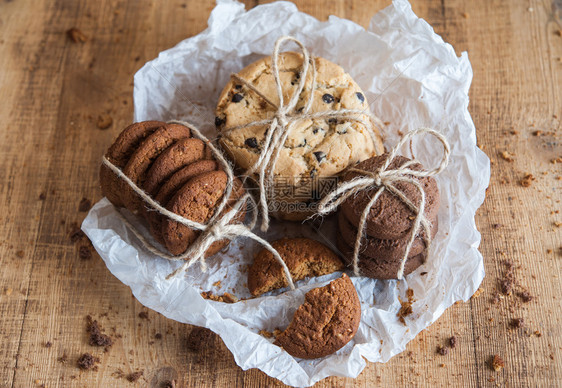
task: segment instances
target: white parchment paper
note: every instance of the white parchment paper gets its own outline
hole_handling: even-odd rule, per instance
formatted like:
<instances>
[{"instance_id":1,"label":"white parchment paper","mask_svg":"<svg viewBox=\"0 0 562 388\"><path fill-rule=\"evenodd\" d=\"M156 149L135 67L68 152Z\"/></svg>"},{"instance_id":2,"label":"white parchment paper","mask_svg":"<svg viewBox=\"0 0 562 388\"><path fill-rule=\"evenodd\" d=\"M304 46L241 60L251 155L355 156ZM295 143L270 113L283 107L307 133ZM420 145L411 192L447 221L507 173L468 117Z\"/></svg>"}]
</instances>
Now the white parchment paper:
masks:
<instances>
[{"instance_id":1,"label":"white parchment paper","mask_svg":"<svg viewBox=\"0 0 562 388\"><path fill-rule=\"evenodd\" d=\"M289 385L308 386L328 376L356 377L365 367L366 361L385 362L403 350L408 342L437 319L454 302L469 299L484 278L483 258L477 250L481 238L474 221L476 211L483 201L490 174L488 157L476 147L475 129L468 110L468 91L473 75L466 52L457 57L453 48L439 37L428 24L413 13L408 2L400 0L373 16L368 31L348 20L332 17L323 23L299 11L293 3L281 2L258 6L247 12L241 3L230 0L220 0L210 16L208 28L198 35L183 41L146 64L134 77L135 121L182 119L198 125L211 138L215 137L213 111L220 92L232 72L236 72L263 55L270 55L275 41L280 35L291 35L302 41L314 55L322 56L343 66L364 90L374 113L389 124L386 129L386 146L394 145L400 133L425 125L440 130L447 136L452 148L450 165L437 178L442 200L439 215L439 232L433 243L428 262L401 282L353 278L362 303L362 320L355 339L333 355L310 361L295 359L257 333L262 330L285 329L307 291L339 276L335 274L296 283L299 289L229 304L202 299L199 292L210 290L217 294L229 292L243 298L248 297L245 270L259 247L244 238L233 242L229 250L210 259L207 273L193 267L184 275L167 282L164 277L178 265L156 257L141 248L138 241L119 221L112 205L104 198L93 207L81 226L112 273L129 287L142 304L174 320L206 327L219 334L242 369L257 368ZM309 236L325 242L333 241L335 222L328 217L317 231L306 225L276 223L268 235L270 239L285 236ZM440 159L441 146L430 139L417 139L414 143L415 156L428 167ZM396 315L407 288L413 288L416 301L405 325L399 322Z\"/></svg>"}]
</instances>

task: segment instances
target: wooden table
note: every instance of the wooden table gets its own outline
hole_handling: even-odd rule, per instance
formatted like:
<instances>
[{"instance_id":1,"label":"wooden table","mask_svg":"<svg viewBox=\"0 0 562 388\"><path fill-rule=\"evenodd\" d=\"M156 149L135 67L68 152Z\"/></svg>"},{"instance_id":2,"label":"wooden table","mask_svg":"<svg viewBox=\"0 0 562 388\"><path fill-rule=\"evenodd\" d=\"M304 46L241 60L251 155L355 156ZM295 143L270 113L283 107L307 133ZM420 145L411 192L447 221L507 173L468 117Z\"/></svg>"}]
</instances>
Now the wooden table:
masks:
<instances>
[{"instance_id":1,"label":"wooden table","mask_svg":"<svg viewBox=\"0 0 562 388\"><path fill-rule=\"evenodd\" d=\"M84 1L4 0L0 2L1 185L0 190L0 387L134 386L125 378L131 372L144 371L135 385L157 387L166 379L176 379L179 386L278 386L282 384L257 370L241 371L219 337L213 335L195 352L186 344L192 328L147 311L132 296L129 289L112 276L96 254L90 260L79 258L80 242L74 244L68 235L73 223L80 223L87 213L77 211L82 198L99 201L98 160L117 133L132 120L133 74L147 61L178 42L203 30L214 3L209 0L147 1L97 0ZM467 50L474 70L470 110L476 125L479 144L492 160L492 177L486 200L477 217L487 274L479 296L448 309L438 321L409 344L407 351L385 364L370 364L357 379L327 378L317 386L497 386L557 386L562 379L561 298L560 268L562 260L561 165L553 162L562 156L561 135L562 103L562 30L560 1L414 0L413 9L460 52ZM372 15L389 1L297 0L300 9L323 20L333 13L366 26ZM88 345L86 315L90 314L117 340L108 352ZM100 358L97 371L79 371L76 359L86 351ZM509 297L500 293L507 269L510 262L517 286ZM65 32L75 26L88 38L84 43L71 41ZM458 344L445 355L437 354L436 349L454 335ZM493 354L505 360L503 371L495 372L486 363ZM99 116L109 115L114 123L105 131L97 127ZM527 289L534 298L526 304L517 294ZM523 328L511 328L511 320L523 317ZM259 1L245 1L247 7L254 7ZM535 178L521 181L529 173Z\"/></svg>"}]
</instances>

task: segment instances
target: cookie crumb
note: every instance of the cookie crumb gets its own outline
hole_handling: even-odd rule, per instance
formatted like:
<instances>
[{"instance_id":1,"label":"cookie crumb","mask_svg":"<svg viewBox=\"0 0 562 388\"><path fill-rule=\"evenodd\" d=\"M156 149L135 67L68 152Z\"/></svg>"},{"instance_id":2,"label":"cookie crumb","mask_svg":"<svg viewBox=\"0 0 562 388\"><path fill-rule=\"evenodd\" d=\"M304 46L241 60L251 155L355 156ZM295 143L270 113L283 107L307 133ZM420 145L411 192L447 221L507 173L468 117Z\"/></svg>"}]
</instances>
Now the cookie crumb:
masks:
<instances>
[{"instance_id":1,"label":"cookie crumb","mask_svg":"<svg viewBox=\"0 0 562 388\"><path fill-rule=\"evenodd\" d=\"M208 329L200 327L193 327L187 339L187 348L192 351L196 352L200 351L202 347L208 343L211 338L212 332Z\"/></svg>"},{"instance_id":2,"label":"cookie crumb","mask_svg":"<svg viewBox=\"0 0 562 388\"><path fill-rule=\"evenodd\" d=\"M461 14L463 18L468 19L470 17L469 13L465 12Z\"/></svg>"},{"instance_id":3,"label":"cookie crumb","mask_svg":"<svg viewBox=\"0 0 562 388\"><path fill-rule=\"evenodd\" d=\"M79 251L79 255L80 259L85 260L87 260L91 259L92 255L91 251L88 246L80 246Z\"/></svg>"},{"instance_id":4,"label":"cookie crumb","mask_svg":"<svg viewBox=\"0 0 562 388\"><path fill-rule=\"evenodd\" d=\"M532 174L526 174L519 182L521 186L526 187L530 187L535 178Z\"/></svg>"},{"instance_id":5,"label":"cookie crumb","mask_svg":"<svg viewBox=\"0 0 562 388\"><path fill-rule=\"evenodd\" d=\"M136 371L138 372L134 372L127 375L126 379L130 382L135 382L143 375L144 371Z\"/></svg>"},{"instance_id":6,"label":"cookie crumb","mask_svg":"<svg viewBox=\"0 0 562 388\"><path fill-rule=\"evenodd\" d=\"M85 318L87 318L87 331L90 336L89 339L89 344L93 346L101 346L108 347L112 346L113 342L111 337L102 333L97 320L93 320L93 318L89 315Z\"/></svg>"},{"instance_id":7,"label":"cookie crumb","mask_svg":"<svg viewBox=\"0 0 562 388\"><path fill-rule=\"evenodd\" d=\"M156 333L154 336L154 338L158 340L162 339L162 337L163 337L161 333Z\"/></svg>"},{"instance_id":8,"label":"cookie crumb","mask_svg":"<svg viewBox=\"0 0 562 388\"><path fill-rule=\"evenodd\" d=\"M66 353L63 353L63 355L57 358L57 361L63 364L66 364L68 360L68 357Z\"/></svg>"},{"instance_id":9,"label":"cookie crumb","mask_svg":"<svg viewBox=\"0 0 562 388\"><path fill-rule=\"evenodd\" d=\"M98 116L96 124L99 129L106 129L110 127L113 123L113 120L111 116L107 114L102 114Z\"/></svg>"},{"instance_id":10,"label":"cookie crumb","mask_svg":"<svg viewBox=\"0 0 562 388\"><path fill-rule=\"evenodd\" d=\"M531 301L533 298L528 291L522 291L524 292L520 292L517 294L522 300L522 301L526 303Z\"/></svg>"},{"instance_id":11,"label":"cookie crumb","mask_svg":"<svg viewBox=\"0 0 562 388\"><path fill-rule=\"evenodd\" d=\"M78 208L79 212L86 212L90 210L91 206L91 201L88 199L84 197L83 197L80 202Z\"/></svg>"},{"instance_id":12,"label":"cookie crumb","mask_svg":"<svg viewBox=\"0 0 562 388\"><path fill-rule=\"evenodd\" d=\"M96 363L100 362L100 360L98 357L94 357L92 354L88 353L83 353L79 358L77 362L78 367L81 369L85 370L89 370L94 368Z\"/></svg>"},{"instance_id":13,"label":"cookie crumb","mask_svg":"<svg viewBox=\"0 0 562 388\"><path fill-rule=\"evenodd\" d=\"M48 348L52 347L52 342L48 341L44 344L45 348Z\"/></svg>"},{"instance_id":14,"label":"cookie crumb","mask_svg":"<svg viewBox=\"0 0 562 388\"><path fill-rule=\"evenodd\" d=\"M437 353L444 356L448 354L448 349L445 347L441 345L437 346Z\"/></svg>"},{"instance_id":15,"label":"cookie crumb","mask_svg":"<svg viewBox=\"0 0 562 388\"><path fill-rule=\"evenodd\" d=\"M410 315L414 312L413 311L412 305L415 300L414 299L414 294L412 289L408 288L406 292L406 295L408 299L408 301L402 301L399 297L399 301L401 305L401 307L397 314L399 321L405 325L405 317Z\"/></svg>"},{"instance_id":16,"label":"cookie crumb","mask_svg":"<svg viewBox=\"0 0 562 388\"><path fill-rule=\"evenodd\" d=\"M15 251L17 252L15 253L18 258L23 258L24 256L24 251L22 250L17 250L19 251Z\"/></svg>"},{"instance_id":17,"label":"cookie crumb","mask_svg":"<svg viewBox=\"0 0 562 388\"><path fill-rule=\"evenodd\" d=\"M543 133L543 131L539 130L537 130L532 133L535 136L541 136Z\"/></svg>"},{"instance_id":18,"label":"cookie crumb","mask_svg":"<svg viewBox=\"0 0 562 388\"><path fill-rule=\"evenodd\" d=\"M75 43L85 43L88 39L87 37L82 31L75 27L73 27L66 31L67 36Z\"/></svg>"},{"instance_id":19,"label":"cookie crumb","mask_svg":"<svg viewBox=\"0 0 562 388\"><path fill-rule=\"evenodd\" d=\"M520 328L524 326L524 319L522 318L515 318L511 320L510 325L513 328Z\"/></svg>"},{"instance_id":20,"label":"cookie crumb","mask_svg":"<svg viewBox=\"0 0 562 388\"><path fill-rule=\"evenodd\" d=\"M455 348L456 346L457 340L455 336L453 336L449 338L449 345L451 348Z\"/></svg>"},{"instance_id":21,"label":"cookie crumb","mask_svg":"<svg viewBox=\"0 0 562 388\"><path fill-rule=\"evenodd\" d=\"M46 194L45 192L41 192L39 196L39 200L44 201L46 198Z\"/></svg>"},{"instance_id":22,"label":"cookie crumb","mask_svg":"<svg viewBox=\"0 0 562 388\"><path fill-rule=\"evenodd\" d=\"M222 295L216 295L214 294L210 291L203 291L205 292L201 292L201 296L205 299L226 303L235 303L239 301L239 299L234 295L227 292Z\"/></svg>"},{"instance_id":23,"label":"cookie crumb","mask_svg":"<svg viewBox=\"0 0 562 388\"><path fill-rule=\"evenodd\" d=\"M71 225L71 229L69 233L69 235L71 242L75 243L84 238L85 236L84 232L80 229L77 223L72 223Z\"/></svg>"},{"instance_id":24,"label":"cookie crumb","mask_svg":"<svg viewBox=\"0 0 562 388\"><path fill-rule=\"evenodd\" d=\"M512 154L507 151L502 151L500 154L501 158L509 162L513 162L514 160L514 154Z\"/></svg>"},{"instance_id":25,"label":"cookie crumb","mask_svg":"<svg viewBox=\"0 0 562 388\"><path fill-rule=\"evenodd\" d=\"M481 287L477 289L472 296L471 299L474 299L479 297L483 291L483 290Z\"/></svg>"},{"instance_id":26,"label":"cookie crumb","mask_svg":"<svg viewBox=\"0 0 562 388\"><path fill-rule=\"evenodd\" d=\"M504 368L505 364L501 357L498 355L492 355L489 361L489 365L492 369L493 370L497 372L501 371Z\"/></svg>"},{"instance_id":27,"label":"cookie crumb","mask_svg":"<svg viewBox=\"0 0 562 388\"><path fill-rule=\"evenodd\" d=\"M273 333L262 329L257 333L259 334L266 338L271 338L273 337Z\"/></svg>"},{"instance_id":28,"label":"cookie crumb","mask_svg":"<svg viewBox=\"0 0 562 388\"><path fill-rule=\"evenodd\" d=\"M139 318L148 320L149 318L148 312L146 311L141 311L138 315Z\"/></svg>"}]
</instances>

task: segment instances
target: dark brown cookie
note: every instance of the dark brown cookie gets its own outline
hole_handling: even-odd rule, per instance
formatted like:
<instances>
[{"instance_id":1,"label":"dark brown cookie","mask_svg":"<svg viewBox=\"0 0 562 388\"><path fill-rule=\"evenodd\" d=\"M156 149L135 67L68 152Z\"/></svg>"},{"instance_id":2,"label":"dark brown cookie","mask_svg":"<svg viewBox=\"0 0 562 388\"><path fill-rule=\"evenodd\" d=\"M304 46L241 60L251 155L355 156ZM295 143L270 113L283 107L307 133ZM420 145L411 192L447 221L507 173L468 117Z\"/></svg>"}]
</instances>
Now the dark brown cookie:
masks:
<instances>
[{"instance_id":1,"label":"dark brown cookie","mask_svg":"<svg viewBox=\"0 0 562 388\"><path fill-rule=\"evenodd\" d=\"M359 256L359 268L362 276L364 276L376 279L397 279L397 275L399 270L401 258L392 261L388 261L379 259L375 259L365 255L361 254ZM404 276L408 275L425 262L425 253L423 252L417 255L409 257L406 262L404 270ZM337 246L346 262L351 266L353 262L353 248L345 243L340 235L337 236Z\"/></svg>"},{"instance_id":2,"label":"dark brown cookie","mask_svg":"<svg viewBox=\"0 0 562 388\"><path fill-rule=\"evenodd\" d=\"M173 143L181 139L190 137L190 129L184 126L177 124L166 124L165 126L158 129L144 140L138 147L132 155L123 170L124 174L128 176L138 186L142 187L146 177L146 173L153 161L167 148ZM126 207L135 214L142 207L142 201L134 191L123 181L121 186L123 202Z\"/></svg>"},{"instance_id":3,"label":"dark brown cookie","mask_svg":"<svg viewBox=\"0 0 562 388\"><path fill-rule=\"evenodd\" d=\"M213 171L201 174L191 179L180 189L176 193L170 200L167 205L167 209L188 219L201 223L207 222L212 216L222 197L226 187L227 181L227 176L225 172L221 171ZM167 249L174 255L178 255L184 252L192 242L196 239L200 232L193 230L186 226L166 218L162 223L162 235ZM232 202L239 198L244 191L241 183L237 178L234 183L234 187L232 191L230 202ZM235 218L233 221L243 217L244 212L239 212L240 216ZM224 211L229 211L227 206Z\"/></svg>"},{"instance_id":4,"label":"dark brown cookie","mask_svg":"<svg viewBox=\"0 0 562 388\"><path fill-rule=\"evenodd\" d=\"M161 153L152 164L146 174L146 178L143 185L143 189L151 196L155 196L162 183L174 173L183 167L194 162L205 158L207 153L205 152L207 147L202 140L194 138L185 138L177 141Z\"/></svg>"},{"instance_id":5,"label":"dark brown cookie","mask_svg":"<svg viewBox=\"0 0 562 388\"><path fill-rule=\"evenodd\" d=\"M219 166L217 161L212 160L199 160L184 167L175 173L163 183L154 199L160 204L165 207L170 199L176 192L179 189L192 178L198 175L208 172L217 170ZM162 221L164 217L156 212L156 211L147 210L145 216L150 225L151 234L159 242L164 245L164 241L162 237Z\"/></svg>"},{"instance_id":6,"label":"dark brown cookie","mask_svg":"<svg viewBox=\"0 0 562 388\"><path fill-rule=\"evenodd\" d=\"M318 241L306 238L284 238L271 243L286 264L294 281L300 280L306 277L320 276L344 269L344 263L336 254L326 246ZM282 267L270 251L264 248L257 253L248 273L248 287L252 296L257 296L272 290L289 286Z\"/></svg>"},{"instance_id":7,"label":"dark brown cookie","mask_svg":"<svg viewBox=\"0 0 562 388\"><path fill-rule=\"evenodd\" d=\"M155 121L145 121L132 124L123 130L108 150L105 156L112 164L121 169L126 165L129 159L141 142L160 127L164 126L165 122ZM109 168L102 164L100 168L100 181L102 193L111 202L118 207L124 206L121 197L122 192L120 188L120 184L119 179Z\"/></svg>"},{"instance_id":8,"label":"dark brown cookie","mask_svg":"<svg viewBox=\"0 0 562 388\"><path fill-rule=\"evenodd\" d=\"M387 261L394 261L402 258L410 237L409 233L403 237L395 240L385 239L378 239L364 234L361 243L360 251L362 255L377 259L381 259ZM340 211L338 217L339 231L344 242L350 247L354 247L357 234L357 230ZM423 237L424 233L420 232L414 241L408 256L414 256L423 252L425 248L425 243ZM436 219L432 224L431 230L433 239L438 229Z\"/></svg>"},{"instance_id":9,"label":"dark brown cookie","mask_svg":"<svg viewBox=\"0 0 562 388\"><path fill-rule=\"evenodd\" d=\"M305 302L297 309L290 324L276 339L274 343L295 357L307 359L312 359L326 356L335 352L348 343L355 335L358 329L361 318L361 308L358 296L353 284L347 275L343 274L341 278L335 280L326 286L311 290L305 296Z\"/></svg>"},{"instance_id":10,"label":"dark brown cookie","mask_svg":"<svg viewBox=\"0 0 562 388\"><path fill-rule=\"evenodd\" d=\"M415 215L404 202L386 189L372 207L367 217L366 231L368 235L381 239L396 239L404 237L409 231L412 226ZM359 221L366 206L378 189L362 191L346 200L341 206L341 210L352 225L358 225ZM426 197L425 210L424 215L430 220L435 219L439 206L439 193L436 182L432 177L418 179L424 190ZM419 204L421 196L413 184L405 182L396 182L395 187L400 190L415 204ZM370 158L360 163L355 167L368 171L374 171L384 163L388 155L384 154ZM395 169L402 165L410 159L398 155L390 165L389 169ZM344 175L344 180L349 180L359 175L354 172L349 172ZM417 163L409 167L414 170L422 170L421 164Z\"/></svg>"}]
</instances>

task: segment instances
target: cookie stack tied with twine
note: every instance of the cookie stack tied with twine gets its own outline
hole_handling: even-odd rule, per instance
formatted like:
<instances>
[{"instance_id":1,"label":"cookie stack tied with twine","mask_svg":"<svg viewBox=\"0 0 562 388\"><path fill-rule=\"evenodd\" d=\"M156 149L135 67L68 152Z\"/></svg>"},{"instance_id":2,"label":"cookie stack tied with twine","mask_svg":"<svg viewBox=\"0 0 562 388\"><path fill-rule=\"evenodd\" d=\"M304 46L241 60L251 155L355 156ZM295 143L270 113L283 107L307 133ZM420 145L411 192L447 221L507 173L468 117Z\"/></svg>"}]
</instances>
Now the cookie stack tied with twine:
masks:
<instances>
[{"instance_id":1,"label":"cookie stack tied with twine","mask_svg":"<svg viewBox=\"0 0 562 388\"><path fill-rule=\"evenodd\" d=\"M347 170L343 182L320 202L318 215L326 215L340 207L338 218L340 232L338 236L338 246L344 257L352 267L355 276L365 276L377 279L399 279L415 270L425 261L432 239L437 231L437 214L439 206L439 193L433 176L444 170L448 164L450 152L449 144L443 135L433 129L421 128L405 134L389 153L369 159ZM439 166L430 170L424 170L420 163L398 155L399 149L416 134L429 134L435 137L442 143L444 150Z\"/></svg>"},{"instance_id":2,"label":"cookie stack tied with twine","mask_svg":"<svg viewBox=\"0 0 562 388\"><path fill-rule=\"evenodd\" d=\"M220 144L246 176L255 180L259 190L259 206L262 217L261 230L268 230L270 211L279 218L290 220L304 220L316 211L315 203L327 192L335 188L335 176L349 166L384 151L380 131L382 124L370 111L364 93L348 74L339 66L322 58L311 56L303 44L293 37L281 37L276 42L272 56L260 60L250 65L237 74L232 74L231 79L222 92L216 110L216 125L220 132ZM291 52L280 52L281 44L292 41L297 44L302 54Z\"/></svg>"},{"instance_id":3,"label":"cookie stack tied with twine","mask_svg":"<svg viewBox=\"0 0 562 388\"><path fill-rule=\"evenodd\" d=\"M229 241L239 236L251 237L269 250L282 267L290 288L295 289L289 270L275 249L265 240L251 232L257 221L257 214L253 210L248 225L243 224L248 202L253 203L250 209L256 208L253 198L245 192L240 181L234 177L231 166L219 150L193 125L178 121L168 122L148 121L131 125L120 134L103 158L99 173L102 192L117 208L117 214L148 251L167 260L186 261L166 278L170 278L199 262L205 271L205 258L214 254L227 245ZM123 206L133 213L144 217L149 222L152 236L167 248L167 253L151 242L119 212Z\"/></svg>"}]
</instances>

